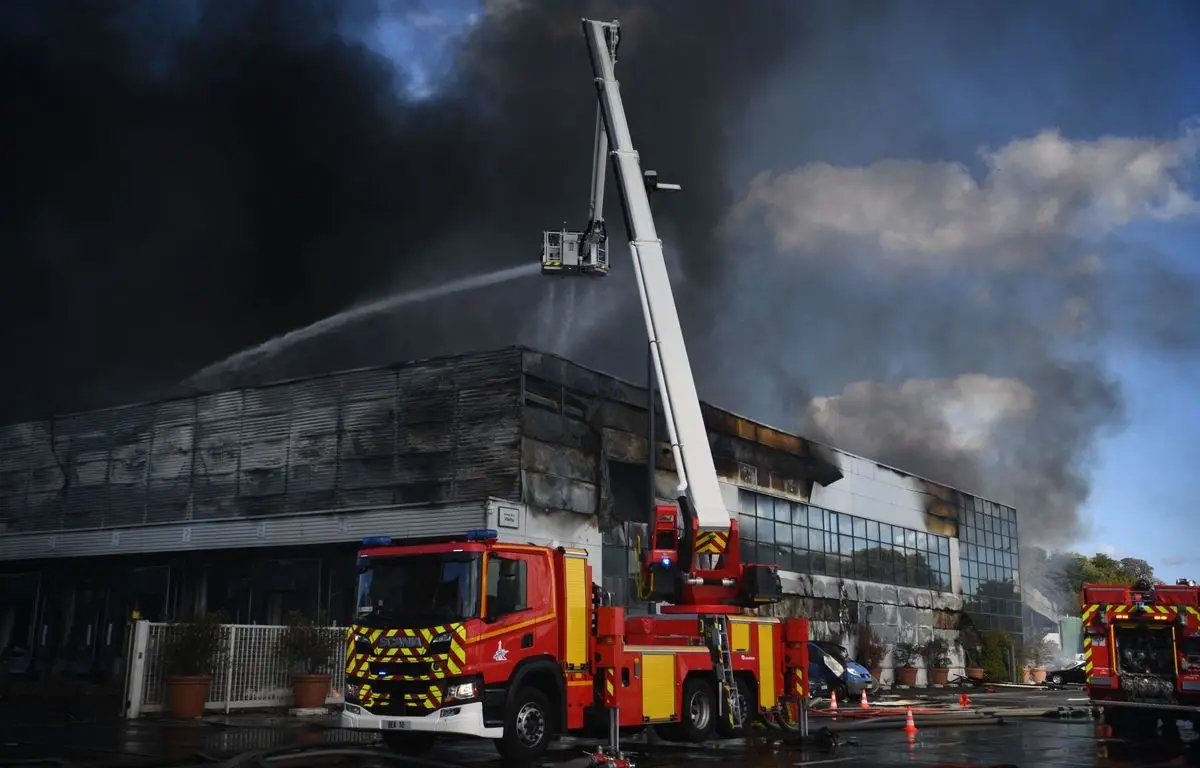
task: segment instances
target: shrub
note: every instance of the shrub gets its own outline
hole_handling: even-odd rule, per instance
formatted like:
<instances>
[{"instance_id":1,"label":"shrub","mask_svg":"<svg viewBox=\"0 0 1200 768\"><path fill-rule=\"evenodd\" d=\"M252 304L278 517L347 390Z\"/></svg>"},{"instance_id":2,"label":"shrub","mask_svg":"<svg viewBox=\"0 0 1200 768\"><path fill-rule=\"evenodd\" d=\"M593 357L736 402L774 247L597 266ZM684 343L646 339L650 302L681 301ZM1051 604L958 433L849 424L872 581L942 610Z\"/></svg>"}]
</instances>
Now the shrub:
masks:
<instances>
[{"instance_id":1,"label":"shrub","mask_svg":"<svg viewBox=\"0 0 1200 768\"><path fill-rule=\"evenodd\" d=\"M880 665L886 653L886 647L880 640L869 624L861 625L858 632L855 651L856 661L867 669L871 669Z\"/></svg>"},{"instance_id":2,"label":"shrub","mask_svg":"<svg viewBox=\"0 0 1200 768\"><path fill-rule=\"evenodd\" d=\"M1024 660L1033 667L1042 667L1051 654L1051 650L1048 643L1044 640L1039 640L1029 643L1024 647L1022 655Z\"/></svg>"},{"instance_id":3,"label":"shrub","mask_svg":"<svg viewBox=\"0 0 1200 768\"><path fill-rule=\"evenodd\" d=\"M913 666L913 661L920 657L920 647L913 643L904 642L895 644L893 650L893 663L896 668Z\"/></svg>"},{"instance_id":4,"label":"shrub","mask_svg":"<svg viewBox=\"0 0 1200 768\"><path fill-rule=\"evenodd\" d=\"M957 644L964 654L964 666L978 668L983 666L981 658L982 654L980 633L973 627L964 627L959 630Z\"/></svg>"},{"instance_id":5,"label":"shrub","mask_svg":"<svg viewBox=\"0 0 1200 768\"><path fill-rule=\"evenodd\" d=\"M943 669L948 667L950 662L949 655L949 643L943 638L934 635L930 640L920 646L919 650L921 656L924 660L928 669Z\"/></svg>"},{"instance_id":6,"label":"shrub","mask_svg":"<svg viewBox=\"0 0 1200 768\"><path fill-rule=\"evenodd\" d=\"M167 674L178 676L207 675L211 673L223 648L221 627L224 617L219 614L210 614L181 621L167 626L164 635L164 663Z\"/></svg>"},{"instance_id":7,"label":"shrub","mask_svg":"<svg viewBox=\"0 0 1200 768\"><path fill-rule=\"evenodd\" d=\"M981 661L987 679L996 680L1010 679L1009 666L1009 652L1013 644L1012 637L1002 630L987 630L982 633L981 640Z\"/></svg>"},{"instance_id":8,"label":"shrub","mask_svg":"<svg viewBox=\"0 0 1200 768\"><path fill-rule=\"evenodd\" d=\"M336 633L330 631L315 619L308 618L298 611L291 611L286 618L287 627L279 640L277 650L295 673L302 674L314 674L326 672L335 654L340 649L343 638Z\"/></svg>"}]
</instances>

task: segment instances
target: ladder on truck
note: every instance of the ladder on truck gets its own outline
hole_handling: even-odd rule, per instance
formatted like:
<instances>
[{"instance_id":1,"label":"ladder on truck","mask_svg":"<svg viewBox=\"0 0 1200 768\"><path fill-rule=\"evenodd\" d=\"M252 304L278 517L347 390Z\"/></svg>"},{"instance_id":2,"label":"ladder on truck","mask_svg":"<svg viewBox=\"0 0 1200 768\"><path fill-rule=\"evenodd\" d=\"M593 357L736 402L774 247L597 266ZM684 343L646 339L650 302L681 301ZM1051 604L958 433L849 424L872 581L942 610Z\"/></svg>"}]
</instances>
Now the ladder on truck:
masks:
<instances>
[{"instance_id":1,"label":"ladder on truck","mask_svg":"<svg viewBox=\"0 0 1200 768\"><path fill-rule=\"evenodd\" d=\"M736 730L742 726L743 714L742 709L738 704L738 686L734 674L730 642L729 621L727 616L706 616L701 618L701 632L709 649L717 685L718 705L718 714L726 719L731 728Z\"/></svg>"}]
</instances>

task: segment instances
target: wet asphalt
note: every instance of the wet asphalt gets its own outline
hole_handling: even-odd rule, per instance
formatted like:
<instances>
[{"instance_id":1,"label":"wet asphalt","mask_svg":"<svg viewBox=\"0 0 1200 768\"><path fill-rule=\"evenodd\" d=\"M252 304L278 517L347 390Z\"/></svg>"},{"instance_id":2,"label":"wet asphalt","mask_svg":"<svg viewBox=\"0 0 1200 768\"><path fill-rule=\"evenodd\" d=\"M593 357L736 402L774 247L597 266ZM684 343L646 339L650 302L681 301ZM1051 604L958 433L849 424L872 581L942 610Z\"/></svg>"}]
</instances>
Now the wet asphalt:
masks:
<instances>
[{"instance_id":1,"label":"wet asphalt","mask_svg":"<svg viewBox=\"0 0 1200 768\"><path fill-rule=\"evenodd\" d=\"M1154 739L1135 742L1103 738L1096 724L1078 709L1068 718L1004 717L999 725L987 718L971 726L937 726L927 717L917 716L918 732L910 737L902 729L856 730L860 721L849 717L813 716L813 738L801 744L789 736L771 735L746 740L714 742L700 746L669 743L643 736L626 739L622 745L639 768L694 768L725 763L731 766L912 766L1094 766L1098 767L1200 765L1200 741L1189 727L1182 730L1180 742ZM328 720L291 718L283 714L248 714L186 722L150 718L131 722L106 717L51 719L34 712L7 709L0 713L0 766L46 764L117 767L249 765L308 766L403 766L376 744L374 735L334 729ZM1083 707L1081 691L1032 691L1020 689L971 694L973 710L1011 711L1015 707L1049 710ZM494 749L486 742L467 740L445 742L411 764L435 768L503 765ZM591 763L584 753L597 743L566 738L555 744L544 763L555 768L583 768ZM943 701L957 698L957 691L940 694ZM825 726L838 730L831 736L822 732Z\"/></svg>"}]
</instances>

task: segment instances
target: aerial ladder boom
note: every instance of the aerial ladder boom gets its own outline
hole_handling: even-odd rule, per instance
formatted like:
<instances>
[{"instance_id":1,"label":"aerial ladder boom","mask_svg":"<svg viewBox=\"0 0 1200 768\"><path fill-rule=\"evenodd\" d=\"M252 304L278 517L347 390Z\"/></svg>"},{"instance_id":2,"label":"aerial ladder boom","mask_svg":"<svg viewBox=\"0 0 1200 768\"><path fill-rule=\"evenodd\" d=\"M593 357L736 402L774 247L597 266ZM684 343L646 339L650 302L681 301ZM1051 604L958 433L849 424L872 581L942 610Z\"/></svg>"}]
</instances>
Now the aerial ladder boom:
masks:
<instances>
[{"instance_id":1,"label":"aerial ladder boom","mask_svg":"<svg viewBox=\"0 0 1200 768\"><path fill-rule=\"evenodd\" d=\"M584 19L583 24L595 77L602 126L596 129L589 235L596 229L603 231L602 212L606 155L611 155L618 183L655 374L661 395L664 417L679 479L678 495L681 505L688 505L684 514L693 516L696 532L728 532L731 518L723 502L661 244L655 227L649 200L650 189L678 189L677 185L658 184L653 174L643 174L638 153L634 148L615 72L615 53L618 37L618 24Z\"/></svg>"}]
</instances>

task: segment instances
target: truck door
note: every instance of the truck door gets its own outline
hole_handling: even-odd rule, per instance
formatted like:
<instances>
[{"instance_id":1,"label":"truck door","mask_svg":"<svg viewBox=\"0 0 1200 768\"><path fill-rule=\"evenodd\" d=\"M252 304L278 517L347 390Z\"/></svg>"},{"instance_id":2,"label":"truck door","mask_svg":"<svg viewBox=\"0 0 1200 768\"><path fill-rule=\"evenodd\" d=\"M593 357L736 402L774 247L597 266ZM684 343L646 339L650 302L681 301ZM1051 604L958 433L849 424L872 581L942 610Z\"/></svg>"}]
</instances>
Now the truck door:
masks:
<instances>
[{"instance_id":1,"label":"truck door","mask_svg":"<svg viewBox=\"0 0 1200 768\"><path fill-rule=\"evenodd\" d=\"M523 552L495 551L488 553L485 577L484 625L477 644L481 665L488 670L487 678L491 680L506 679L516 664L523 659L538 655L556 655L557 639L555 634L553 581L548 554L540 552Z\"/></svg>"}]
</instances>

